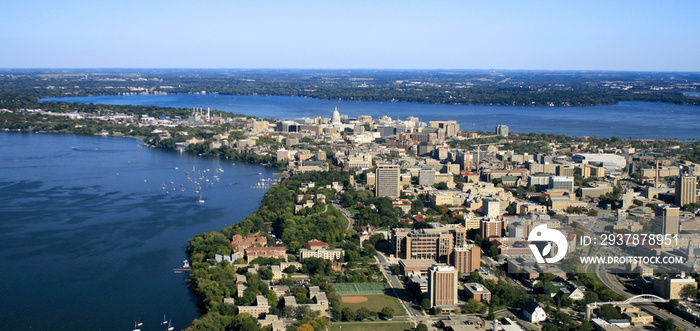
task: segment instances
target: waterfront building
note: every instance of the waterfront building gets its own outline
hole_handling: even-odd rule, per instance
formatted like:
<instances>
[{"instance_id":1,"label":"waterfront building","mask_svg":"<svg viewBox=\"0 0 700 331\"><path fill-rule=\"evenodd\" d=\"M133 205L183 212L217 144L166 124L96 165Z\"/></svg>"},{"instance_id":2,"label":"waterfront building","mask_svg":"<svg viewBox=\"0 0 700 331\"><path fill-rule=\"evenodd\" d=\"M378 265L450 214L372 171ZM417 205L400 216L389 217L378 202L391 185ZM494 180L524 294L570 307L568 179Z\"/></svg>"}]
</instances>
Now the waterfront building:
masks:
<instances>
[{"instance_id":1,"label":"waterfront building","mask_svg":"<svg viewBox=\"0 0 700 331\"><path fill-rule=\"evenodd\" d=\"M509 134L509 129L507 125L505 125L501 124L503 125L498 125L496 128L496 135L504 137L507 137Z\"/></svg>"}]
</instances>

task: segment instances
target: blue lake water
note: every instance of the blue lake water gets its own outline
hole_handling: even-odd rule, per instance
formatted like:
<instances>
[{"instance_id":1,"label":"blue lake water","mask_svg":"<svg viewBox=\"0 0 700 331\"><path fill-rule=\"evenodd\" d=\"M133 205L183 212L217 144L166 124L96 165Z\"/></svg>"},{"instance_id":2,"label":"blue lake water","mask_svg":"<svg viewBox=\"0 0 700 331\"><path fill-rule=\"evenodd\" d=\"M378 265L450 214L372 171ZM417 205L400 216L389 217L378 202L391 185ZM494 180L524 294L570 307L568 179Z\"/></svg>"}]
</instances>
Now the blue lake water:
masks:
<instances>
[{"instance_id":1,"label":"blue lake water","mask_svg":"<svg viewBox=\"0 0 700 331\"><path fill-rule=\"evenodd\" d=\"M144 323L142 330L162 330L160 323L165 313L177 330L186 327L199 315L195 299L186 287L186 274L174 274L173 269L179 267L184 259L187 240L199 233L214 231L243 219L257 209L265 191L250 188L262 178L272 177L272 169L252 165L143 147L138 140L126 138L0 132L0 257L0 330L131 330L137 319ZM201 186L202 205L198 201L201 196L194 191Z\"/></svg>"},{"instance_id":2,"label":"blue lake water","mask_svg":"<svg viewBox=\"0 0 700 331\"><path fill-rule=\"evenodd\" d=\"M338 107L340 113L353 117L361 115L400 117L417 116L423 121L438 120L458 120L462 130L473 130L494 131L498 124L507 124L512 132L532 132L565 134L575 136L617 137L647 139L665 138L700 139L700 106L688 106L662 103L624 102L618 104L587 107L535 107L513 106L439 105L431 104L364 102L322 100L298 97L211 95L143 95L73 97L42 99L49 100L86 103L128 105L149 105L188 108L199 106L236 113L267 118L291 119L303 117L330 117L334 108Z\"/></svg>"}]
</instances>

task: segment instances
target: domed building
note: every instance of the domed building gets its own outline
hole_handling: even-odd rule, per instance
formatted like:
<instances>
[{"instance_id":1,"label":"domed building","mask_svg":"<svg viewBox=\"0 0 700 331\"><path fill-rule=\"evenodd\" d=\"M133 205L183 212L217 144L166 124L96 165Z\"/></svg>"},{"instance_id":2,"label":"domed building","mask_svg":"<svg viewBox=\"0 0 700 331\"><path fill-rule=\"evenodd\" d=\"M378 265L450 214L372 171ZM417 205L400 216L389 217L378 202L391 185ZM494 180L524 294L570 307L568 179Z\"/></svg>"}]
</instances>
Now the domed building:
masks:
<instances>
[{"instance_id":1,"label":"domed building","mask_svg":"<svg viewBox=\"0 0 700 331\"><path fill-rule=\"evenodd\" d=\"M331 124L334 126L336 126L342 124L341 121L340 114L336 106L335 109L333 113L332 118Z\"/></svg>"}]
</instances>

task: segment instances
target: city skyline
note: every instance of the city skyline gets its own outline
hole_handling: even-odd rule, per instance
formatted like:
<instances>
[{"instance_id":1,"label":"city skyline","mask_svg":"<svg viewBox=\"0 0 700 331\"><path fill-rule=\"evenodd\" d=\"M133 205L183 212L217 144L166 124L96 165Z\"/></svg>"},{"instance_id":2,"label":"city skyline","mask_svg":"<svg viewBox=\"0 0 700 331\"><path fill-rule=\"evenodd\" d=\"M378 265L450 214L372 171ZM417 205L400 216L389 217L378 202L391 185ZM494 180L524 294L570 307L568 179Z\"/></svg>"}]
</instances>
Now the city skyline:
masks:
<instances>
[{"instance_id":1,"label":"city skyline","mask_svg":"<svg viewBox=\"0 0 700 331\"><path fill-rule=\"evenodd\" d=\"M620 1L616 2L554 3L545 1L490 3L448 1L439 3L397 2L337 4L308 1L295 2L235 3L216 1L201 3L179 1L138 3L133 1L95 3L83 1L58 3L41 1L8 3L0 15L0 25L6 33L0 36L4 51L0 58L1 68L278 68L311 69L439 69L558 70L700 71L700 46L694 42L693 34L700 26L694 15L700 8L700 3L686 0L670 3Z\"/></svg>"}]
</instances>

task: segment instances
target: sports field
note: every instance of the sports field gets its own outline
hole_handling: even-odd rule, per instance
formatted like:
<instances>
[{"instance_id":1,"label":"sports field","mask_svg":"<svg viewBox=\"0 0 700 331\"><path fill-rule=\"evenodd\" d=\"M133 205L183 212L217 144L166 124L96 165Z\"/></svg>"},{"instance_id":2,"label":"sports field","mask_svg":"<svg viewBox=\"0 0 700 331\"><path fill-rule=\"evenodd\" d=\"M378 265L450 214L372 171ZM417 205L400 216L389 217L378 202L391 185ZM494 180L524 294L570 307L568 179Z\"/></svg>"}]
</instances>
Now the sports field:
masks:
<instances>
[{"instance_id":1,"label":"sports field","mask_svg":"<svg viewBox=\"0 0 700 331\"><path fill-rule=\"evenodd\" d=\"M386 289L386 285L383 283L335 283L331 285L333 285L339 295L366 294L384 294L384 290Z\"/></svg>"},{"instance_id":2,"label":"sports field","mask_svg":"<svg viewBox=\"0 0 700 331\"><path fill-rule=\"evenodd\" d=\"M330 331L375 331L373 330L382 331L393 331L412 330L414 326L410 323L402 322L376 322L378 323L370 322L353 322L351 323L333 323L330 327Z\"/></svg>"},{"instance_id":3,"label":"sports field","mask_svg":"<svg viewBox=\"0 0 700 331\"><path fill-rule=\"evenodd\" d=\"M392 296L383 294L371 294L367 295L342 295L340 305L341 309L347 307L353 310L356 310L362 307L368 308L371 311L379 313L384 307L391 307L394 311L394 316L405 316L406 312L398 299Z\"/></svg>"}]
</instances>

